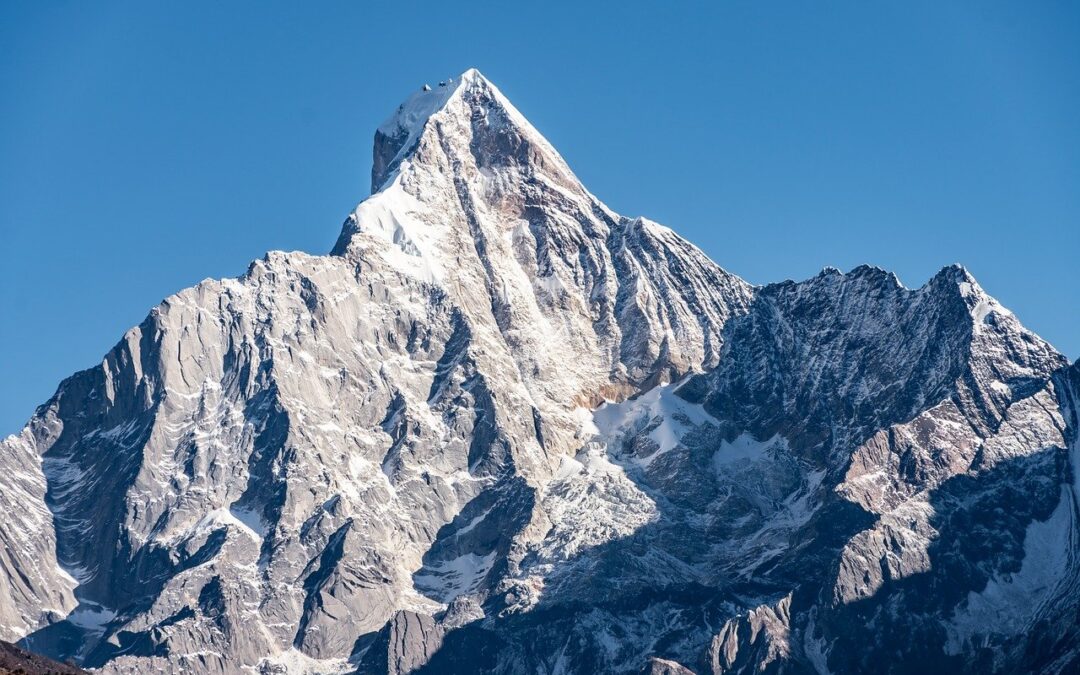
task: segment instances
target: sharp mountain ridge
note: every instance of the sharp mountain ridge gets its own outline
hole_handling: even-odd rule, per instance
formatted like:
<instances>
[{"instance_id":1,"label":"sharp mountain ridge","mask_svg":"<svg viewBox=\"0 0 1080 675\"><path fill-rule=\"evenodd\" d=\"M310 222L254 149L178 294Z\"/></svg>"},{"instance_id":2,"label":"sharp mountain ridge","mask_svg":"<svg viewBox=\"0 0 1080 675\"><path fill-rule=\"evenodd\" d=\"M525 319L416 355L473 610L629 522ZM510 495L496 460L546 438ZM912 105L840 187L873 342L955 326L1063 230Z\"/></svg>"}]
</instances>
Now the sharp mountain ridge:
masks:
<instances>
[{"instance_id":1,"label":"sharp mountain ridge","mask_svg":"<svg viewBox=\"0 0 1080 675\"><path fill-rule=\"evenodd\" d=\"M472 70L410 96L375 133L371 195L350 214L330 255L271 252L236 279L209 280L163 300L94 367L67 378L22 430L0 444L0 638L105 673L650 673L1070 672L1080 665L1077 613L1077 436L1080 369L1019 323L960 266L948 266L917 290L874 266L758 287L730 274L664 225L614 213L584 187L556 151L488 79Z\"/></svg>"}]
</instances>

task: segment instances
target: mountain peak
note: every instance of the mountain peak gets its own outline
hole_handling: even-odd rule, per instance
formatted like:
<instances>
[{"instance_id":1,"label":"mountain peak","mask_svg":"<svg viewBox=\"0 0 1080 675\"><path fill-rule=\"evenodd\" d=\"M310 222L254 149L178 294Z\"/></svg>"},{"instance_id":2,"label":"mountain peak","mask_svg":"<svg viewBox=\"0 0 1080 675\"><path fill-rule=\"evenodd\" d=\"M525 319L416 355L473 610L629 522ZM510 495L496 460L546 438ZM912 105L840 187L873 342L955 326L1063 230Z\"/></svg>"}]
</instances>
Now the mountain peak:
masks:
<instances>
[{"instance_id":1,"label":"mountain peak","mask_svg":"<svg viewBox=\"0 0 1080 675\"><path fill-rule=\"evenodd\" d=\"M425 84L407 98L377 129L374 146L371 191L376 193L386 185L402 163L416 148L431 120L444 117L457 117L459 122L469 123L479 109L485 113L490 108L499 108L512 125L536 132L527 121L510 103L494 84L475 68L470 68L457 77L452 77L433 85Z\"/></svg>"},{"instance_id":2,"label":"mountain peak","mask_svg":"<svg viewBox=\"0 0 1080 675\"><path fill-rule=\"evenodd\" d=\"M556 150L488 79L473 68L456 77L418 88L376 131L374 139L371 196L360 203L345 223L332 253L338 254L376 242L406 254L396 265L411 274L429 280L443 278L443 262L458 259L462 248L474 249L476 233L449 231L443 225L453 220L449 213L481 210L497 215L501 223L491 235L499 241L522 222L529 221L534 228L565 225L582 231L566 235L568 241L607 237L608 227L621 218L589 193ZM489 254L493 247L482 245L479 252Z\"/></svg>"},{"instance_id":3,"label":"mountain peak","mask_svg":"<svg viewBox=\"0 0 1080 675\"><path fill-rule=\"evenodd\" d=\"M420 131L429 117L442 110L455 94L464 89L494 87L476 68L471 68L455 78L451 77L440 82L435 86L425 84L403 101L394 113L377 128L379 132L392 136L402 130L411 131Z\"/></svg>"},{"instance_id":4,"label":"mountain peak","mask_svg":"<svg viewBox=\"0 0 1080 675\"><path fill-rule=\"evenodd\" d=\"M619 216L586 190L547 142L478 71L416 92L376 134L376 191L350 214L332 256L271 252L239 279L208 280L168 298L93 367L66 379L20 434L0 442L0 636L106 672L486 672L626 673L763 671L904 672L1080 672L1077 452L1080 372L990 299L963 268L950 265L919 289L905 289L893 274L872 265L756 288L727 273L676 233L647 219Z\"/></svg>"}]
</instances>

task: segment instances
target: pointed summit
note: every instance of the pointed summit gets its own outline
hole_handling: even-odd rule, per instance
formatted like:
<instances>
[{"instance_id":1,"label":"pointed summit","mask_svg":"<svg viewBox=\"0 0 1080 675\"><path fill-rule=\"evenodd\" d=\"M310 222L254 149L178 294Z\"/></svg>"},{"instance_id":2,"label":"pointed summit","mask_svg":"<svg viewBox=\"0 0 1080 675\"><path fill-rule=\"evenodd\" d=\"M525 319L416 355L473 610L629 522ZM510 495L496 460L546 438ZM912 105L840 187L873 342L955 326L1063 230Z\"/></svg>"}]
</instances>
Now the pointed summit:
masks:
<instances>
[{"instance_id":1,"label":"pointed summit","mask_svg":"<svg viewBox=\"0 0 1080 675\"><path fill-rule=\"evenodd\" d=\"M372 180L371 191L376 193L385 182L389 174L397 167L403 155L413 148L418 140L429 118L444 108L449 100L464 83L465 75L479 71L470 70L457 80L444 81L434 88L427 84L407 98L388 119L381 124L376 131L373 155Z\"/></svg>"},{"instance_id":2,"label":"pointed summit","mask_svg":"<svg viewBox=\"0 0 1080 675\"><path fill-rule=\"evenodd\" d=\"M558 164L561 171L570 172L554 149L496 87L476 69L472 68L457 77L438 82L436 86L425 85L406 99L391 116L377 128L374 143L371 192L375 193L385 188L404 162L415 157L426 134L435 134L440 154L485 152L490 160L522 149L522 141L546 155L549 163ZM423 159L438 162L437 158L428 155Z\"/></svg>"},{"instance_id":3,"label":"pointed summit","mask_svg":"<svg viewBox=\"0 0 1080 675\"><path fill-rule=\"evenodd\" d=\"M515 376L527 381L560 368L558 361L573 362L578 370L562 378L558 400L593 400L596 382L616 380L609 397L648 381L667 381L717 362L725 320L745 309L752 292L748 284L723 270L674 232L644 219L630 219L613 212L584 187L557 152L493 84L475 70L416 92L376 131L372 194L347 218L333 253L436 288L462 307L471 324L505 335L516 345L527 345L529 360ZM524 398L547 396L536 390Z\"/></svg>"},{"instance_id":4,"label":"pointed summit","mask_svg":"<svg viewBox=\"0 0 1080 675\"><path fill-rule=\"evenodd\" d=\"M436 87L426 84L407 98L390 117L379 126L378 132L390 137L397 136L399 132L419 133L430 117L445 107L447 103L461 88L486 87L494 87L477 69L473 68L464 72L458 77L440 81Z\"/></svg>"},{"instance_id":5,"label":"pointed summit","mask_svg":"<svg viewBox=\"0 0 1080 675\"><path fill-rule=\"evenodd\" d=\"M340 254L365 248L377 239L406 254L402 268L427 280L443 278L443 262L458 259L462 246L471 249L478 234L459 227L447 229L443 226L461 217L464 223L478 224L465 215L478 211L499 216L498 232L489 233L500 241L508 230L527 220L533 227L577 230L564 233L568 241L606 237L611 225L620 222L620 217L588 192L555 149L488 79L472 68L460 76L419 88L375 131L371 194L347 219L332 253Z\"/></svg>"}]
</instances>

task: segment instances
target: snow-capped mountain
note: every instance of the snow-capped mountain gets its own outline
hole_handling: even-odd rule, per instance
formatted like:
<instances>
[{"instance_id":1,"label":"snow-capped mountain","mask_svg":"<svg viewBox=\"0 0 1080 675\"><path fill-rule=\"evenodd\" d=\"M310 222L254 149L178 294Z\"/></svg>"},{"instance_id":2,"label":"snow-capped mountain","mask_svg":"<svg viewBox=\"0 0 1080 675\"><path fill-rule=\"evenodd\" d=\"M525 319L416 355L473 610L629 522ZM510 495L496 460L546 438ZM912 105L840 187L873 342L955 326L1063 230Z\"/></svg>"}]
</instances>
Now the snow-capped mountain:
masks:
<instances>
[{"instance_id":1,"label":"snow-capped mountain","mask_svg":"<svg viewBox=\"0 0 1080 675\"><path fill-rule=\"evenodd\" d=\"M620 217L586 190L554 149L488 80L474 71L414 94L376 131L371 195L349 216L330 256L272 252L237 279L209 281L165 299L94 368L74 374L0 450L0 638L107 673L454 673L1006 672L1068 672L1080 664L1077 470L1079 369L1026 329L959 267L948 267L917 291L871 266L757 288L726 272L674 232L647 219Z\"/></svg>"}]
</instances>

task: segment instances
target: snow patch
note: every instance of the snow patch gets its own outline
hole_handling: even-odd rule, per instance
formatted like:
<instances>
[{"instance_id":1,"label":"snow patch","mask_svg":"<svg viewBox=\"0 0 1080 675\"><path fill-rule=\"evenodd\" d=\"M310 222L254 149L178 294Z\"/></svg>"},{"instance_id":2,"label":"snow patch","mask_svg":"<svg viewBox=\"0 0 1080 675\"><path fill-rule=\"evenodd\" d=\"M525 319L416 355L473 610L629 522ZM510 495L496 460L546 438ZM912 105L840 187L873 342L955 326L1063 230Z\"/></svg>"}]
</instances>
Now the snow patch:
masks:
<instances>
[{"instance_id":1,"label":"snow patch","mask_svg":"<svg viewBox=\"0 0 1080 675\"><path fill-rule=\"evenodd\" d=\"M238 506L234 504L229 507L228 512L232 517L230 522L236 524L260 543L265 537L268 529L260 514L250 508Z\"/></svg>"},{"instance_id":2,"label":"snow patch","mask_svg":"<svg viewBox=\"0 0 1080 675\"><path fill-rule=\"evenodd\" d=\"M116 612L99 604L83 600L66 618L67 621L85 631L98 635L103 634L108 623L116 617Z\"/></svg>"},{"instance_id":3,"label":"snow patch","mask_svg":"<svg viewBox=\"0 0 1080 675\"><path fill-rule=\"evenodd\" d=\"M994 299L984 295L977 303L971 311L973 322L976 327L986 323L990 315L1012 316L1012 313Z\"/></svg>"},{"instance_id":4,"label":"snow patch","mask_svg":"<svg viewBox=\"0 0 1080 675\"><path fill-rule=\"evenodd\" d=\"M472 591L482 580L494 563L496 551L483 556L472 553L465 554L456 558L426 566L413 577L414 587L418 592L442 602L448 602L459 595Z\"/></svg>"},{"instance_id":5,"label":"snow patch","mask_svg":"<svg viewBox=\"0 0 1080 675\"><path fill-rule=\"evenodd\" d=\"M291 648L272 657L262 659L259 664L258 672L283 672L287 675L335 675L354 672L356 667L349 663L347 659L333 659L321 660L312 658L295 648Z\"/></svg>"},{"instance_id":6,"label":"snow patch","mask_svg":"<svg viewBox=\"0 0 1080 675\"><path fill-rule=\"evenodd\" d=\"M223 526L240 532L247 535L261 547L267 529L257 514L248 510L239 508L234 505L227 508L221 508L210 511L205 515L192 527L180 535L181 538L193 537Z\"/></svg>"},{"instance_id":7,"label":"snow patch","mask_svg":"<svg viewBox=\"0 0 1080 675\"><path fill-rule=\"evenodd\" d=\"M764 441L760 441L750 434L744 432L730 442L724 440L714 455L713 459L715 468L720 472L726 466L734 463L747 461L752 462L763 459L773 453L787 451L787 440L778 435Z\"/></svg>"},{"instance_id":8,"label":"snow patch","mask_svg":"<svg viewBox=\"0 0 1080 675\"><path fill-rule=\"evenodd\" d=\"M429 283L434 283L444 278L445 274L439 259L433 228L420 222L411 215L418 212L420 208L413 197L406 192L395 182L391 186L358 205L352 215L358 233L366 234L387 245L378 247L378 252L393 268Z\"/></svg>"},{"instance_id":9,"label":"snow patch","mask_svg":"<svg viewBox=\"0 0 1080 675\"><path fill-rule=\"evenodd\" d=\"M598 436L610 445L625 437L640 433L651 426L648 436L658 447L657 451L648 457L632 460L637 464L646 466L663 454L678 446L687 433L715 420L702 406L686 401L675 394L677 390L686 379L674 383L658 386L633 399L618 403L604 403L592 413L592 422Z\"/></svg>"},{"instance_id":10,"label":"snow patch","mask_svg":"<svg viewBox=\"0 0 1080 675\"><path fill-rule=\"evenodd\" d=\"M1075 506L1072 492L1064 487L1057 507L1046 521L1030 523L1024 541L1024 555L1019 572L992 578L981 593L969 593L967 600L954 614L951 624L947 625L946 654L962 654L966 645L976 644L975 637L996 634L1014 635L1023 633L1039 612L1044 603L1053 599L1055 587L1066 577L1073 542L1070 537L1063 537L1062 532L1073 532L1073 517Z\"/></svg>"}]
</instances>

